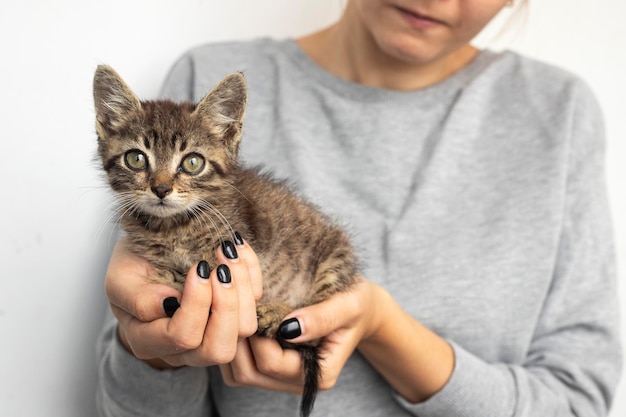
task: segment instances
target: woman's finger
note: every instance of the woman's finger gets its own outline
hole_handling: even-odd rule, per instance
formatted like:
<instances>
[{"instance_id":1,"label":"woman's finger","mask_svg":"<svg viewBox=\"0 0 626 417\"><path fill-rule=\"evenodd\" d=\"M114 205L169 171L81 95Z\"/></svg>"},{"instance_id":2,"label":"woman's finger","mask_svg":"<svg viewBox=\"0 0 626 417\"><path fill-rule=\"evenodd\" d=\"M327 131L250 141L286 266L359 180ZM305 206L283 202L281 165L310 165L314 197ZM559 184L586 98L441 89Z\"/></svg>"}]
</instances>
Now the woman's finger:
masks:
<instances>
[{"instance_id":1,"label":"woman's finger","mask_svg":"<svg viewBox=\"0 0 626 417\"><path fill-rule=\"evenodd\" d=\"M202 261L191 268L187 275L179 307L174 313L163 330L166 332L163 334L169 337L175 348L179 350L193 350L201 345L211 309L213 298L213 291L209 266L206 261Z\"/></svg>"},{"instance_id":2,"label":"woman's finger","mask_svg":"<svg viewBox=\"0 0 626 417\"><path fill-rule=\"evenodd\" d=\"M336 294L320 303L295 310L288 315L281 325L279 331L282 337L292 343L300 343L319 339L341 328L358 326L358 320L362 320L363 306L370 306L366 299L368 290L366 282L360 282L348 290Z\"/></svg>"},{"instance_id":3,"label":"woman's finger","mask_svg":"<svg viewBox=\"0 0 626 417\"><path fill-rule=\"evenodd\" d=\"M303 371L303 363L300 353L294 349L281 347L277 341L266 337L256 336L249 339L249 344L256 366L260 373L293 385L301 386L304 382Z\"/></svg>"},{"instance_id":4,"label":"woman's finger","mask_svg":"<svg viewBox=\"0 0 626 417\"><path fill-rule=\"evenodd\" d=\"M263 290L262 274L258 258L255 252L241 236L236 231L234 241L237 247L240 258L248 268L251 284L255 300L257 301L261 298Z\"/></svg>"},{"instance_id":5,"label":"woman's finger","mask_svg":"<svg viewBox=\"0 0 626 417\"><path fill-rule=\"evenodd\" d=\"M220 366L221 371L224 382L230 386L252 386L274 391L288 392L302 394L302 368L300 356L294 349L283 350L275 340L256 336L248 339L241 339L238 344L236 357L229 364ZM254 356L261 351L265 351L265 357L273 356L272 362L278 365L271 373L278 376L278 379L261 371L257 366L265 360ZM284 379L282 375L290 375Z\"/></svg>"},{"instance_id":6,"label":"woman's finger","mask_svg":"<svg viewBox=\"0 0 626 417\"><path fill-rule=\"evenodd\" d=\"M237 293L239 297L239 337L246 338L256 333L258 327L257 320L255 295L252 281L251 268L244 259L256 258L256 256L249 246L244 244L237 246L231 241L225 241L217 251L216 255L218 262L228 266L236 286ZM257 271L254 273L260 275L260 269L257 262Z\"/></svg>"},{"instance_id":7,"label":"woman's finger","mask_svg":"<svg viewBox=\"0 0 626 417\"><path fill-rule=\"evenodd\" d=\"M197 349L183 354L186 364L197 366L206 366L227 363L233 359L236 353L239 336L239 330L238 326L240 313L238 289L238 282L227 264L221 264L211 272L209 280L212 286L213 295L210 315L203 333L201 342Z\"/></svg>"}]
</instances>

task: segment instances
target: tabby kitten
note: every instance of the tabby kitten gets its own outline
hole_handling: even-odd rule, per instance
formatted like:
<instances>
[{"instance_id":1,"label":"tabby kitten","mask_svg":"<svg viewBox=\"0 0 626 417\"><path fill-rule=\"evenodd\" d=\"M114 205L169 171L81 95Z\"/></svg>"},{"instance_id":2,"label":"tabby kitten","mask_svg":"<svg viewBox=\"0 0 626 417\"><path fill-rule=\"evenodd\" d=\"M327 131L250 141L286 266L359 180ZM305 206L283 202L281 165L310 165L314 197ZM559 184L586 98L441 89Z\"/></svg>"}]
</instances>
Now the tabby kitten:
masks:
<instances>
[{"instance_id":1,"label":"tabby kitten","mask_svg":"<svg viewBox=\"0 0 626 417\"><path fill-rule=\"evenodd\" d=\"M203 259L216 266L215 251L218 245L233 238L234 231L240 232L259 256L263 277L263 295L257 307L259 321L258 334L275 338L285 347L297 349L303 356L305 383L300 414L305 417L311 413L317 391L320 372L318 343L294 345L282 340L276 332L284 317L294 309L320 302L337 292L344 290L356 282L355 258L346 234L313 206L295 195L286 185L255 169L244 168L237 158L247 97L246 81L241 73L234 73L224 79L196 105L186 102L178 104L167 100L140 101L113 68L102 65L97 68L94 78L94 94L99 156L110 185L119 199L120 222L135 253L151 262L155 269L154 281L182 290L186 274L193 264Z\"/></svg>"}]
</instances>

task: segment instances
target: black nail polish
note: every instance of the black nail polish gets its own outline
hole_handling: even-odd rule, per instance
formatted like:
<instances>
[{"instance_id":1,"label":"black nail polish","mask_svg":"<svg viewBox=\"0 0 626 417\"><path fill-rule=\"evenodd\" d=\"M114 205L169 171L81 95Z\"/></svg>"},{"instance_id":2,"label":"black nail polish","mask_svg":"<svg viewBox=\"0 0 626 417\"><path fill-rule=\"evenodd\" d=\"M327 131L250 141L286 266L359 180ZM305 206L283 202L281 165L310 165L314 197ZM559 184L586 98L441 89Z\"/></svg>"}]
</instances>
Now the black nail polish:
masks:
<instances>
[{"instance_id":1,"label":"black nail polish","mask_svg":"<svg viewBox=\"0 0 626 417\"><path fill-rule=\"evenodd\" d=\"M237 246L241 246L245 243L244 242L239 232L235 231L234 234L234 242Z\"/></svg>"},{"instance_id":2,"label":"black nail polish","mask_svg":"<svg viewBox=\"0 0 626 417\"><path fill-rule=\"evenodd\" d=\"M280 326L278 332L280 337L286 340L293 339L301 335L301 328L299 322L297 318L292 318L284 321Z\"/></svg>"},{"instance_id":3,"label":"black nail polish","mask_svg":"<svg viewBox=\"0 0 626 417\"><path fill-rule=\"evenodd\" d=\"M163 307L165 312L167 316L171 318L179 307L181 306L176 298L177 297L169 297L163 300Z\"/></svg>"},{"instance_id":4,"label":"black nail polish","mask_svg":"<svg viewBox=\"0 0 626 417\"><path fill-rule=\"evenodd\" d=\"M222 264L217 267L217 276L219 281L224 284L230 283L232 279L229 267L226 265Z\"/></svg>"},{"instance_id":5,"label":"black nail polish","mask_svg":"<svg viewBox=\"0 0 626 417\"><path fill-rule=\"evenodd\" d=\"M208 262L203 260L204 261L200 261L197 267L197 275L204 279L208 279L210 274L210 268Z\"/></svg>"},{"instance_id":6,"label":"black nail polish","mask_svg":"<svg viewBox=\"0 0 626 417\"><path fill-rule=\"evenodd\" d=\"M225 256L229 259L237 259L238 255L237 251L233 243L232 242L227 240L222 243L222 251Z\"/></svg>"}]
</instances>

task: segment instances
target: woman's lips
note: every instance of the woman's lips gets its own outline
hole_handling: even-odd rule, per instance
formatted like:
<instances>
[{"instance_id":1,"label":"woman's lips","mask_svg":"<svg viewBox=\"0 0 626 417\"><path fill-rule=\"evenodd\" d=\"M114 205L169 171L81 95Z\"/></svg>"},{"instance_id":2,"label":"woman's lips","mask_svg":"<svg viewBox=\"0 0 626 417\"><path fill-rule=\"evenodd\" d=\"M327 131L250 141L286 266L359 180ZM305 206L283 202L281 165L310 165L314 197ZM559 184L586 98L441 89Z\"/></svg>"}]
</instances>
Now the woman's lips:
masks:
<instances>
[{"instance_id":1,"label":"woman's lips","mask_svg":"<svg viewBox=\"0 0 626 417\"><path fill-rule=\"evenodd\" d=\"M429 16L398 7L397 9L401 12L405 19L410 25L412 27L419 30L425 30L434 27L444 25L445 23Z\"/></svg>"}]
</instances>

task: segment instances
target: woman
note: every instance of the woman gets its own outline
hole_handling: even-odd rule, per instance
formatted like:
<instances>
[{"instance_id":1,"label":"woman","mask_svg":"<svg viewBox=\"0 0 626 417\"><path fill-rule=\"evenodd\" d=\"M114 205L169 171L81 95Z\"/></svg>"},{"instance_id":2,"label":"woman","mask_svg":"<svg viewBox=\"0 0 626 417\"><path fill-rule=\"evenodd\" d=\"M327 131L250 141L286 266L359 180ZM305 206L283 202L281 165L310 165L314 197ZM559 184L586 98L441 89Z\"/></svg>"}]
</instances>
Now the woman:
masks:
<instances>
[{"instance_id":1,"label":"woman","mask_svg":"<svg viewBox=\"0 0 626 417\"><path fill-rule=\"evenodd\" d=\"M621 367L611 230L603 181L603 126L598 106L585 84L570 74L509 52L500 54L475 49L468 42L508 3L503 0L397 1L349 0L340 21L326 29L294 41L263 40L203 46L190 51L174 65L164 86L163 95L178 100L198 100L227 73L243 69L249 83L249 101L241 153L248 164L265 163L280 177L287 177L324 210L347 224L364 264L365 281L354 290L287 316L281 334L296 343L325 336L322 388L313 415L385 416L396 415L443 416L606 416ZM103 331L98 402L101 415L188 415L209 416L296 415L302 380L299 355L270 340L252 337L261 279L254 251L241 240L235 260L218 253L219 260L231 268L234 283L226 288L212 275L208 282L191 269L182 295L174 290L145 283L149 265L125 251L123 240L113 253L105 284L115 317ZM171 296L181 303L171 320L165 310L172 309Z\"/></svg>"}]
</instances>

